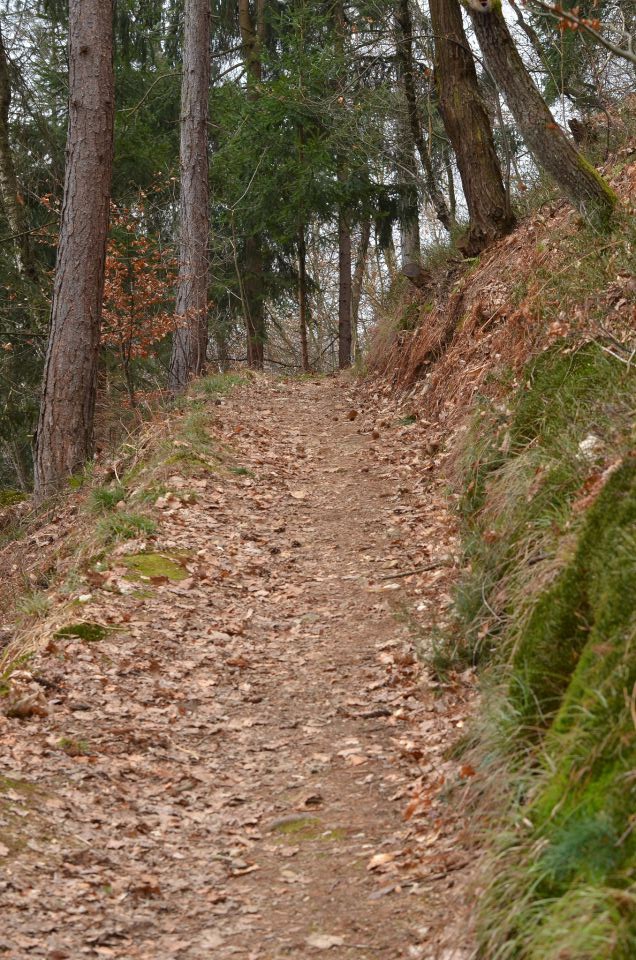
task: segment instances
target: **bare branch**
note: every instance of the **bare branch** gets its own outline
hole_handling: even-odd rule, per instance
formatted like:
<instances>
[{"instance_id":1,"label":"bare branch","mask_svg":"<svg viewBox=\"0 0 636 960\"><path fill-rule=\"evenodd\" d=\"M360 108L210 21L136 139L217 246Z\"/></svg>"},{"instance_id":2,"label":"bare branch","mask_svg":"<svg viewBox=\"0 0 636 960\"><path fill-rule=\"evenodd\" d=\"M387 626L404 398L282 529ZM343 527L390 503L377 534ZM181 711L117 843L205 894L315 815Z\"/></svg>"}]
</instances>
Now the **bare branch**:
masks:
<instances>
[{"instance_id":1,"label":"bare branch","mask_svg":"<svg viewBox=\"0 0 636 960\"><path fill-rule=\"evenodd\" d=\"M564 8L558 3L553 3L548 0L523 0L524 3L537 7L547 13L565 27L582 31L593 37L596 41L612 53L617 56L627 60L636 66L636 52L634 48L634 39L626 30L622 34L621 40L625 42L625 46L614 43L601 33L602 25L600 21L582 17L573 11L577 8L572 9Z\"/></svg>"}]
</instances>

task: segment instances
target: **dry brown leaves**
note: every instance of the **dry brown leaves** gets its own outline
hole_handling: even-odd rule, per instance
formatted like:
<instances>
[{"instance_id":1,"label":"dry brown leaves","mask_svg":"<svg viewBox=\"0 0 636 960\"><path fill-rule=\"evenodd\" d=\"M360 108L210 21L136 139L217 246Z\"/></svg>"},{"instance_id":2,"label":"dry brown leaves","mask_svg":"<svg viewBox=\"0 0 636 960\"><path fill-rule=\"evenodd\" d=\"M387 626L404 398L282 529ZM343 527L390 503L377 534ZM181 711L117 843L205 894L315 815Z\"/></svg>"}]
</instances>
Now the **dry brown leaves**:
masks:
<instances>
[{"instance_id":1,"label":"dry brown leaves","mask_svg":"<svg viewBox=\"0 0 636 960\"><path fill-rule=\"evenodd\" d=\"M101 641L54 637L12 682L14 699L34 697L35 707L1 719L0 852L5 869L0 885L3 914L0 953L8 957L200 958L209 956L263 960L324 951L334 958L465 957L465 895L458 881L470 856L470 832L461 807L444 799L450 787L461 794L475 774L448 757L448 746L464 727L475 694L471 672L442 688L428 677L414 650L413 621L447 617L458 544L437 470L442 453L440 438L422 421L403 423L404 410L382 396L354 395L342 380L288 383L261 378L211 412L210 428L248 473L217 475L202 467L193 479L175 472L153 510L160 528L156 538L126 543L113 551L106 569L87 570L77 617L109 628ZM126 556L146 549L181 558L187 579L130 580ZM448 904L464 933L449 935Z\"/></svg>"}]
</instances>

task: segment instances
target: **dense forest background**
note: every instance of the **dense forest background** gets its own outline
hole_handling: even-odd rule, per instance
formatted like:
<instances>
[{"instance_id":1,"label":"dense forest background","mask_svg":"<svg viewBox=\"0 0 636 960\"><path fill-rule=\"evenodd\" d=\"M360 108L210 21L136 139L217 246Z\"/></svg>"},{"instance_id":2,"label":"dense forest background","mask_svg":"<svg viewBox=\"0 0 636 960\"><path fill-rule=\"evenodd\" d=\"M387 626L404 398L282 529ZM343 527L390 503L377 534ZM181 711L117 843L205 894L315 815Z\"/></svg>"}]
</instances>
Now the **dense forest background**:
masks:
<instances>
[{"instance_id":1,"label":"dense forest background","mask_svg":"<svg viewBox=\"0 0 636 960\"><path fill-rule=\"evenodd\" d=\"M449 251L471 258L546 194L551 157L524 124L512 86L506 90L482 27L479 10L507 24L526 71L553 112L554 121L594 164L604 160L615 136L614 108L634 92L636 79L632 41L635 13L631 0L588 0L566 15L539 1L504 4L505 19L490 2L469 4L462 14L458 3L373 0L362 3L258 0L221 0L212 4L208 117L209 185L208 364L223 369L236 362L282 370L329 370L361 360L372 327L401 273L420 284L428 267ZM168 385L171 337L179 324L175 301L179 261L179 129L184 40L184 4L178 0L117 0L114 25L115 137L110 226L106 260L96 427L97 444L107 443L123 419L132 422ZM32 483L32 446L38 418L64 182L69 91L68 4L58 0L4 0L0 14L0 485L28 490ZM492 136L503 190L493 228L473 230L479 197L490 197L475 131L467 125L476 108L457 84L462 72L476 70L480 107ZM441 40L451 29L465 34L454 46L470 59L453 79Z\"/></svg>"}]
</instances>

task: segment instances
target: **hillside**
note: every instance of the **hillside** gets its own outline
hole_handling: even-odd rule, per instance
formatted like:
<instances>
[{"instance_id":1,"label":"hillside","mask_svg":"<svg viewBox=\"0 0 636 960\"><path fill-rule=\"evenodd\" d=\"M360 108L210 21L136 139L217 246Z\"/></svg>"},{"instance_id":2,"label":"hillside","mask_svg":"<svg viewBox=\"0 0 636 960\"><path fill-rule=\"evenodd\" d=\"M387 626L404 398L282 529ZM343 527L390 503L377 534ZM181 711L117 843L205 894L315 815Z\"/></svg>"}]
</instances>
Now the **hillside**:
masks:
<instances>
[{"instance_id":1,"label":"hillside","mask_svg":"<svg viewBox=\"0 0 636 960\"><path fill-rule=\"evenodd\" d=\"M432 270L427 287L416 293L404 287L393 295L389 319L379 329L371 362L376 392L399 396L419 423L428 425L429 448L438 449L428 476L448 483L460 525L461 555L450 617L424 611L416 628L429 642L428 664L443 678L477 663L483 692L482 709L459 753L478 773L472 782L475 819L481 818L486 855L480 878L479 956L538 960L628 958L636 951L635 901L636 891L636 591L636 529L635 388L636 315L633 199L636 194L636 151L632 141L604 168L624 201L624 216L610 235L594 235L565 203L547 203L467 269L454 261Z\"/></svg>"}]
</instances>

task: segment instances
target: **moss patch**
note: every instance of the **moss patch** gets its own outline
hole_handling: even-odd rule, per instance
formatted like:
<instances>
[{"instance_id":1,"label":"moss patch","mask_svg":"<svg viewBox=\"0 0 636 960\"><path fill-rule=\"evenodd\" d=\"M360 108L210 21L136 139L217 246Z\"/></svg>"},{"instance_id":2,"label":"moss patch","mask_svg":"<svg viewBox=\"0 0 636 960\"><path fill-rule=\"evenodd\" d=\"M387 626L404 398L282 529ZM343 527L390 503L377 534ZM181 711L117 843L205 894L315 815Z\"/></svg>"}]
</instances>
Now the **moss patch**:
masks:
<instances>
[{"instance_id":1,"label":"moss patch","mask_svg":"<svg viewBox=\"0 0 636 960\"><path fill-rule=\"evenodd\" d=\"M636 724L636 457L633 453L636 373L592 345L574 352L562 343L530 364L517 384L511 383L509 403L480 409L465 459L466 483L462 505L465 549L470 568L459 591L456 606L460 622L496 682L487 687L486 705L492 716L479 749L483 765L495 765L500 783L509 785L507 820L498 823L490 884L481 905L481 957L532 960L623 960L636 954L636 776Z\"/></svg>"},{"instance_id":2,"label":"moss patch","mask_svg":"<svg viewBox=\"0 0 636 960\"><path fill-rule=\"evenodd\" d=\"M18 504L26 500L26 495L20 491L8 488L0 489L0 509Z\"/></svg>"},{"instance_id":3,"label":"moss patch","mask_svg":"<svg viewBox=\"0 0 636 960\"><path fill-rule=\"evenodd\" d=\"M184 566L184 556L155 552L144 552L126 556L122 560L129 569L128 579L137 580L151 580L156 577L164 577L174 581L180 581L186 579L188 574Z\"/></svg>"},{"instance_id":4,"label":"moss patch","mask_svg":"<svg viewBox=\"0 0 636 960\"><path fill-rule=\"evenodd\" d=\"M109 630L100 624L93 622L81 622L79 623L71 624L60 629L54 634L55 638L77 638L87 642L98 642L104 639L108 635Z\"/></svg>"}]
</instances>

